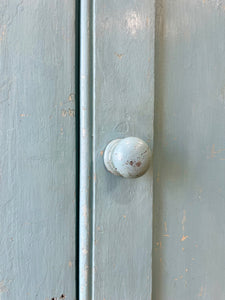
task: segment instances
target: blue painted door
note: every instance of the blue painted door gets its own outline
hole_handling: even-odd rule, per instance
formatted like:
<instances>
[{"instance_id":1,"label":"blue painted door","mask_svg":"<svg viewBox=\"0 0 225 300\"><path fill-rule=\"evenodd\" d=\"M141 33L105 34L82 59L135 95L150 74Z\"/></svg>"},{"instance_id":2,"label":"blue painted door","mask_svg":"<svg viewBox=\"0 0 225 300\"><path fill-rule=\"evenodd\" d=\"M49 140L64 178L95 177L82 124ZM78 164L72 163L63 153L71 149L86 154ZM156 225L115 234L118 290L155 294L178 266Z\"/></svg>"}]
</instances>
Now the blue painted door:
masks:
<instances>
[{"instance_id":1,"label":"blue painted door","mask_svg":"<svg viewBox=\"0 0 225 300\"><path fill-rule=\"evenodd\" d=\"M0 215L0 299L89 300L171 300L210 299L225 300L224 275L224 223L225 169L224 165L225 99L224 93L225 79L225 4L224 0L146 0L142 1L132 0L111 1L95 0L72 1L44 0L2 0L0 4L0 72ZM145 175L137 179L126 179L109 174L104 166L103 159L105 148L112 139L136 136L146 141L154 153L152 165ZM75 277L78 272L76 244L78 214L75 212L79 195L79 280ZM79 111L79 123L75 121Z\"/></svg>"},{"instance_id":2,"label":"blue painted door","mask_svg":"<svg viewBox=\"0 0 225 300\"><path fill-rule=\"evenodd\" d=\"M80 266L80 299L131 300L170 300L225 299L224 279L225 275L224 254L225 242L224 225L225 169L224 162L225 136L225 76L225 0L202 0L108 1L100 0L92 1L84 0L81 11L83 40L81 46L81 137L82 173L80 193L81 197ZM103 162L104 149L111 140L130 136L137 136L147 141L153 150L153 168L144 176L134 180L117 177L110 174L105 170ZM152 198L153 200L153 227L152 224Z\"/></svg>"},{"instance_id":3,"label":"blue painted door","mask_svg":"<svg viewBox=\"0 0 225 300\"><path fill-rule=\"evenodd\" d=\"M81 37L80 108L80 226L80 243L79 247L80 269L79 292L80 300L150 300L152 291L152 201L153 181L152 166L143 177L132 179L127 179L110 174L104 167L103 156L107 144L114 139L135 136L144 140L153 150L154 80L154 48L155 16L154 1L145 0L141 1L132 0L108 1L100 0L96 1L86 0L81 2Z\"/></svg>"},{"instance_id":4,"label":"blue painted door","mask_svg":"<svg viewBox=\"0 0 225 300\"><path fill-rule=\"evenodd\" d=\"M75 289L75 234L76 230L75 185L75 146L75 99L77 102L75 65L76 51L76 41L75 26L77 9L74 1L42 0L1 0L0 5L0 115L0 276L0 300L25 299L55 300L63 299L74 300L76 296Z\"/></svg>"},{"instance_id":5,"label":"blue painted door","mask_svg":"<svg viewBox=\"0 0 225 300\"><path fill-rule=\"evenodd\" d=\"M216 299L221 300L225 299L225 265L224 258L225 238L224 201L225 195L225 92L225 1L196 0L177 0L171 1L157 0L156 8L155 89L154 166L154 189L153 266L153 300L169 300L173 299L194 300L200 299L209 300Z\"/></svg>"}]
</instances>

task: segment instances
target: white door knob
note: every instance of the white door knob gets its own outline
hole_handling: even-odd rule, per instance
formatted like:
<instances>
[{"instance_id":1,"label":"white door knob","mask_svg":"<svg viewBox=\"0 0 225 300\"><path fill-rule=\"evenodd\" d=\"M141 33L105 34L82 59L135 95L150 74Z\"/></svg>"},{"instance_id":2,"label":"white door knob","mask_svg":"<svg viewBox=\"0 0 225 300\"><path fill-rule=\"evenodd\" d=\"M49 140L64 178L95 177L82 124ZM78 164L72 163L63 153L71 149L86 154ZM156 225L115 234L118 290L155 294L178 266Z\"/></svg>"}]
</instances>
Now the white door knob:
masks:
<instances>
[{"instance_id":1,"label":"white door knob","mask_svg":"<svg viewBox=\"0 0 225 300\"><path fill-rule=\"evenodd\" d=\"M144 175L148 169L150 164L151 158L151 151L146 143L142 140L136 137L129 137L122 139L117 139L110 142L107 146L104 153L104 162L106 169L114 175L121 176L125 178L136 178Z\"/></svg>"}]
</instances>

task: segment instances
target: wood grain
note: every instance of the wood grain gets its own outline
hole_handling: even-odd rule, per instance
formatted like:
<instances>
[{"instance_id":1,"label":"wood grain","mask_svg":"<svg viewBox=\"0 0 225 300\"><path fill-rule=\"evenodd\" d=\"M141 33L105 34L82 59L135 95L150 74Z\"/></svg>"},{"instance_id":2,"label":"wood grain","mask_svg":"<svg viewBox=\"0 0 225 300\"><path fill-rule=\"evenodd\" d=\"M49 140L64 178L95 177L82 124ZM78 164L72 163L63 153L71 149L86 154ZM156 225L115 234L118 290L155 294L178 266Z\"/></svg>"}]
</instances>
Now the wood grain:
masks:
<instances>
[{"instance_id":1,"label":"wood grain","mask_svg":"<svg viewBox=\"0 0 225 300\"><path fill-rule=\"evenodd\" d=\"M112 1L108 2L101 0L95 1L94 13L94 111L93 146L94 150L93 157L93 216L93 284L92 299L131 300L151 300L152 278L151 268L152 238L152 168L145 176L135 179L124 179L110 174L104 167L102 154L105 148L112 139L134 136L144 139L152 148L153 144L154 86L154 1Z\"/></svg>"},{"instance_id":2,"label":"wood grain","mask_svg":"<svg viewBox=\"0 0 225 300\"><path fill-rule=\"evenodd\" d=\"M1 239L0 248L0 300L17 299L63 299L63 295L70 300L75 300L75 135L75 100L77 96L75 90L75 34L74 30L75 14L75 2L69 0L65 1L29 0L1 0L0 5L0 54L1 58L0 69L1 74L0 83L0 232Z\"/></svg>"},{"instance_id":3,"label":"wood grain","mask_svg":"<svg viewBox=\"0 0 225 300\"><path fill-rule=\"evenodd\" d=\"M156 54L155 80L156 84L154 157L154 222L153 255L153 300L169 300L173 299L194 300L225 299L225 288L224 284L225 272L224 253L225 243L224 218L225 200L225 150L225 58L225 1L210 1L178 0L170 1L158 0L157 5Z\"/></svg>"}]
</instances>

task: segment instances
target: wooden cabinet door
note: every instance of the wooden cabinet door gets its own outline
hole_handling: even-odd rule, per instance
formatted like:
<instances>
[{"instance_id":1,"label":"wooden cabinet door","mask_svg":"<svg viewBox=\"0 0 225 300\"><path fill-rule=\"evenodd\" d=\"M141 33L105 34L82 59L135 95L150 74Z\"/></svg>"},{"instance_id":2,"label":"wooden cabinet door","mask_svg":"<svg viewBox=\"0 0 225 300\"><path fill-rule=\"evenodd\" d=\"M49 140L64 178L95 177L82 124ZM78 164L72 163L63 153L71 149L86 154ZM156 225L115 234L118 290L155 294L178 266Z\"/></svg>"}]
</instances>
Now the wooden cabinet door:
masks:
<instances>
[{"instance_id":1,"label":"wooden cabinet door","mask_svg":"<svg viewBox=\"0 0 225 300\"><path fill-rule=\"evenodd\" d=\"M225 202L225 75L225 1L192 1L180 0L170 1L158 0L156 7L155 88L154 167L154 214L153 241L153 300L202 299L207 300L216 299L221 300L225 299L225 264L224 260L225 234L224 208Z\"/></svg>"},{"instance_id":2,"label":"wooden cabinet door","mask_svg":"<svg viewBox=\"0 0 225 300\"><path fill-rule=\"evenodd\" d=\"M225 276L224 251L225 143L224 139L225 129L225 0L136 0L104 1L40 0L32 1L2 0L0 4L0 72L0 197L1 208L0 227L1 238L0 265L0 299L81 300L171 300L210 299L225 300L224 280ZM106 145L114 139L133 136L144 139L153 152L152 163L147 173L140 178L127 179L109 174L104 165L103 158ZM79 218L77 211L79 198Z\"/></svg>"},{"instance_id":3,"label":"wooden cabinet door","mask_svg":"<svg viewBox=\"0 0 225 300\"><path fill-rule=\"evenodd\" d=\"M75 300L76 296L75 269L75 244L76 222L75 193L75 172L76 168L75 159L75 99L79 96L75 92L77 79L75 68L77 37L74 26L77 21L77 7L72 0L63 1L53 0L1 0L0 5L0 127L0 291L0 300L24 299L57 300L62 299Z\"/></svg>"},{"instance_id":4,"label":"wooden cabinet door","mask_svg":"<svg viewBox=\"0 0 225 300\"><path fill-rule=\"evenodd\" d=\"M81 121L80 134L81 138L80 199L80 300L136 300L225 299L224 237L225 157L225 58L225 1L195 0L105 1L101 0L91 1L85 0L81 6L81 100L80 115ZM109 174L104 167L103 161L104 149L110 140L136 135L148 142L153 151L153 166L146 175L137 179L126 179ZM154 199L153 212L153 227L152 224L152 199ZM153 252L152 249L152 230L153 232Z\"/></svg>"},{"instance_id":5,"label":"wooden cabinet door","mask_svg":"<svg viewBox=\"0 0 225 300\"><path fill-rule=\"evenodd\" d=\"M113 175L106 171L103 161L104 150L107 144L114 139L135 136L144 140L153 149L154 81L154 40L155 16L154 1L105 1L81 1L81 43L80 60L81 64L80 77L80 240L79 248L80 270L80 300L136 300L150 300L152 291L152 277L151 273L152 257L152 202L153 180L152 168L142 177L135 179L126 179Z\"/></svg>"}]
</instances>

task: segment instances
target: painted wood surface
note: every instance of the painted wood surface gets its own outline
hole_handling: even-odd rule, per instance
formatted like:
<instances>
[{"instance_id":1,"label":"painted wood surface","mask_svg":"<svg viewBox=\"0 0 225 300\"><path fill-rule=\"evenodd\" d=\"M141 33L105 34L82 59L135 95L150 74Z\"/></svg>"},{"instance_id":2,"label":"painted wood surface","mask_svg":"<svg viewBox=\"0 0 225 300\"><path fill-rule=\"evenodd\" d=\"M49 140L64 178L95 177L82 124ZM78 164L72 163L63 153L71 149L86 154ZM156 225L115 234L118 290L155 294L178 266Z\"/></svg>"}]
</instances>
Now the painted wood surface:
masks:
<instances>
[{"instance_id":1,"label":"painted wood surface","mask_svg":"<svg viewBox=\"0 0 225 300\"><path fill-rule=\"evenodd\" d=\"M80 6L80 74L80 100L79 108L80 114L79 118L80 128L79 148L80 152L79 157L79 300L87 300L91 299L92 287L92 236L92 186L93 182L92 173L92 124L93 92L92 94L93 86L92 64L93 50L92 29L91 31L93 13L92 8L92 0L82 0Z\"/></svg>"},{"instance_id":2,"label":"painted wood surface","mask_svg":"<svg viewBox=\"0 0 225 300\"><path fill-rule=\"evenodd\" d=\"M25 299L62 299L75 300L75 141L75 34L74 30L75 14L75 1L41 0L0 0L0 54L1 58L0 67L1 76L0 81L0 234L1 238L0 247L0 300Z\"/></svg>"},{"instance_id":3,"label":"painted wood surface","mask_svg":"<svg viewBox=\"0 0 225 300\"><path fill-rule=\"evenodd\" d=\"M96 0L94 4L93 33L94 31L93 86L93 172L93 247L92 299L96 300L102 299L111 300L151 300L152 274L151 268L152 260L152 187L153 181L151 168L143 177L135 179L126 179L115 176L106 171L103 161L104 149L111 140L131 136L139 137L153 147L154 81L154 1L138 1L132 0L110 1Z\"/></svg>"},{"instance_id":4,"label":"painted wood surface","mask_svg":"<svg viewBox=\"0 0 225 300\"><path fill-rule=\"evenodd\" d=\"M224 251L225 247L225 225L224 220L225 200L225 81L225 1L172 0L174 1L158 0L156 12L157 18L155 76L156 89L155 104L154 177L154 199L153 300L169 300L174 299L193 300L202 299L209 300L216 299L221 300L225 299L225 287L224 283L225 273Z\"/></svg>"}]
</instances>

